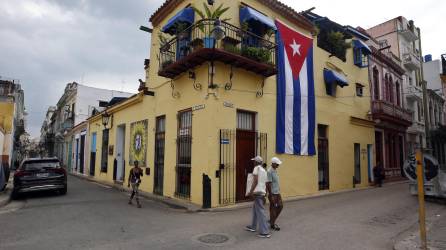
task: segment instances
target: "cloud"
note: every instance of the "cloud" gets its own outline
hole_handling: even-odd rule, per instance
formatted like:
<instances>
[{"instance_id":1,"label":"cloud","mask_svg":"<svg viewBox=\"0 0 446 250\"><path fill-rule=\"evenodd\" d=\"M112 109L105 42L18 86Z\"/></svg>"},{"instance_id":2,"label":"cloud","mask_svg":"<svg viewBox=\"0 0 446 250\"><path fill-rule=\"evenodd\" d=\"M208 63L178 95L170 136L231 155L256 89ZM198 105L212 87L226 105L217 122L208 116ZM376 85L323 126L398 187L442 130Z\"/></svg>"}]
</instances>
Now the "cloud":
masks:
<instances>
[{"instance_id":1,"label":"cloud","mask_svg":"<svg viewBox=\"0 0 446 250\"><path fill-rule=\"evenodd\" d=\"M0 16L0 76L20 79L25 92L26 107L29 113L28 120L28 128L32 136L38 136L47 107L55 104L63 93L66 83L76 81L92 86L121 90L135 91L138 85L137 79L144 77L143 62L149 55L150 35L138 29L140 25L147 25L150 16L165 0L134 0L130 1L114 0L15 0L13 1L0 1L0 8L3 12ZM445 35L440 32L439 27L446 22L446 16L442 13L446 8L446 2L432 0L418 1L412 0L402 1L378 1L365 3L349 0L340 2L324 0L316 1L305 0L299 1L283 0L281 1L300 11L313 7L317 13L340 23L367 28L400 15L413 19L422 30L423 52L433 54L435 59L445 50L440 42L445 40Z\"/></svg>"},{"instance_id":2,"label":"cloud","mask_svg":"<svg viewBox=\"0 0 446 250\"><path fill-rule=\"evenodd\" d=\"M0 50L2 54L0 58L0 76L10 77L21 80L22 87L25 91L25 103L28 113L28 130L32 136L38 136L48 106L56 104L68 82L77 81L91 86L135 92L138 86L137 79L144 78L143 61L149 54L149 43L150 35L139 30L139 25L148 25L148 17L162 4L162 0L134 0L130 1L114 0L97 0L93 1L79 0L16 0L14 1L0 1L0 7L3 13L0 17Z\"/></svg>"}]
</instances>

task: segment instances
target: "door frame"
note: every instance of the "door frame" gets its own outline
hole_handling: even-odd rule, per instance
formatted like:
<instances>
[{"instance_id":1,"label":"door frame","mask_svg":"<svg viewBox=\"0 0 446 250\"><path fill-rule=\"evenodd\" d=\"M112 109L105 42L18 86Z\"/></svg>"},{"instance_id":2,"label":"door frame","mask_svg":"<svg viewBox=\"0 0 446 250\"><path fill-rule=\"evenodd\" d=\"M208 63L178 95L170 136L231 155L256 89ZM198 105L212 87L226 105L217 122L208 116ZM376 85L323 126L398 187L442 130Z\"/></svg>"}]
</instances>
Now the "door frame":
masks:
<instances>
[{"instance_id":1,"label":"door frame","mask_svg":"<svg viewBox=\"0 0 446 250\"><path fill-rule=\"evenodd\" d=\"M154 166L154 178L153 193L159 195L163 196L164 172L165 146L165 142L166 120L165 114L160 116L156 117L155 126L155 133ZM164 121L163 128L160 127L160 121Z\"/></svg>"},{"instance_id":2,"label":"door frame","mask_svg":"<svg viewBox=\"0 0 446 250\"><path fill-rule=\"evenodd\" d=\"M235 201L240 202L249 201L249 198L245 197L246 189L246 183L248 174L253 172L254 164L250 159L256 156L257 150L256 151L257 141L257 134L256 130L257 126L257 112L240 109L236 109L236 126L235 141L236 149L235 161L236 165L235 172L235 179L236 183L235 192ZM252 145L249 146L249 148L241 149L241 143L246 140L252 140ZM244 122L239 120L239 114L242 114L250 116L251 121ZM247 150L252 151L250 156ZM246 126L251 128L243 128Z\"/></svg>"},{"instance_id":3,"label":"door frame","mask_svg":"<svg viewBox=\"0 0 446 250\"><path fill-rule=\"evenodd\" d=\"M123 183L125 178L125 153L126 131L126 124L124 123L117 126L116 131L116 171L115 175L116 177L115 181L118 182Z\"/></svg>"}]
</instances>

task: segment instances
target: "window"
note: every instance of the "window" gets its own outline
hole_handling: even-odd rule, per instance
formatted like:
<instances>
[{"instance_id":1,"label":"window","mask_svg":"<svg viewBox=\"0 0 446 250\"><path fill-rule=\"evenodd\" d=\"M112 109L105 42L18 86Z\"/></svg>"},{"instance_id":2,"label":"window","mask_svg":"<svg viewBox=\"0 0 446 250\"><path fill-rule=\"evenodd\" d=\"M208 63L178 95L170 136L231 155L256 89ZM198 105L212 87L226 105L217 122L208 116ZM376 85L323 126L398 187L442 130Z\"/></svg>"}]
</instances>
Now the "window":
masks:
<instances>
[{"instance_id":1,"label":"window","mask_svg":"<svg viewBox=\"0 0 446 250\"><path fill-rule=\"evenodd\" d=\"M396 102L397 106L403 106L401 105L400 94L400 85L398 81L397 80L395 84L396 90Z\"/></svg>"},{"instance_id":2,"label":"window","mask_svg":"<svg viewBox=\"0 0 446 250\"><path fill-rule=\"evenodd\" d=\"M364 53L363 49L359 48L354 48L353 52L354 58L354 64L359 67L363 68L368 66L368 58L366 54Z\"/></svg>"},{"instance_id":3,"label":"window","mask_svg":"<svg viewBox=\"0 0 446 250\"><path fill-rule=\"evenodd\" d=\"M389 90L389 102L394 103L393 92L393 81L392 76L389 76L389 80L388 84Z\"/></svg>"},{"instance_id":4,"label":"window","mask_svg":"<svg viewBox=\"0 0 446 250\"><path fill-rule=\"evenodd\" d=\"M374 89L373 94L374 100L378 100L380 99L379 94L380 96L379 79L379 73L377 68L375 66L373 69L373 87Z\"/></svg>"},{"instance_id":5,"label":"window","mask_svg":"<svg viewBox=\"0 0 446 250\"><path fill-rule=\"evenodd\" d=\"M421 114L420 105L417 101L417 112L418 118L417 116L419 122L420 120L421 122Z\"/></svg>"},{"instance_id":6,"label":"window","mask_svg":"<svg viewBox=\"0 0 446 250\"><path fill-rule=\"evenodd\" d=\"M255 131L255 113L247 111L239 111L241 110L237 111L237 129L253 131Z\"/></svg>"},{"instance_id":7,"label":"window","mask_svg":"<svg viewBox=\"0 0 446 250\"><path fill-rule=\"evenodd\" d=\"M362 84L358 83L356 83L356 95L360 97L364 96L363 95L363 90L364 86Z\"/></svg>"}]
</instances>

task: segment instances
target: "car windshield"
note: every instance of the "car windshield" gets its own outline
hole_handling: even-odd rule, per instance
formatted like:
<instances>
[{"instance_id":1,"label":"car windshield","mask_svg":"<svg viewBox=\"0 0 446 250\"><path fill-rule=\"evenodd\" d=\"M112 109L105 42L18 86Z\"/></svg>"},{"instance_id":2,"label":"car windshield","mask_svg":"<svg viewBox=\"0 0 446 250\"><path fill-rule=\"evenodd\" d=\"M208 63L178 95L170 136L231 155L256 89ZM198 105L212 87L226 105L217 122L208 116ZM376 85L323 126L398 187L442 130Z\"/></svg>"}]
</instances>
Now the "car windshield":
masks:
<instances>
[{"instance_id":1,"label":"car windshield","mask_svg":"<svg viewBox=\"0 0 446 250\"><path fill-rule=\"evenodd\" d=\"M59 162L49 161L39 161L37 162L26 162L23 167L25 171L26 170L38 170L47 169L58 168L59 166Z\"/></svg>"}]
</instances>

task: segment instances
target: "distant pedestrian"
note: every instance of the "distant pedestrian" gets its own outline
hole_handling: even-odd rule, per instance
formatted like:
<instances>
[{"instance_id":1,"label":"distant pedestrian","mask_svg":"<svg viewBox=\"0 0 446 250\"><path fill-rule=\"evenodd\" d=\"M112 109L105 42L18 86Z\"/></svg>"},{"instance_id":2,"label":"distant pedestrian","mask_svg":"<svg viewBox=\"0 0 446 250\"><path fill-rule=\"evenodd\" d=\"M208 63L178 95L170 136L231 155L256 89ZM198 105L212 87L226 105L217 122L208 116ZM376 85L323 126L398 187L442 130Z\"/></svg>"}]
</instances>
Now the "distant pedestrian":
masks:
<instances>
[{"instance_id":1,"label":"distant pedestrian","mask_svg":"<svg viewBox=\"0 0 446 250\"><path fill-rule=\"evenodd\" d=\"M267 173L262 164L263 160L260 156L256 156L256 157L252 159L255 163L255 167L253 171L253 182L250 190L247 196L254 198L253 209L252 222L250 226L246 226L245 230L252 232L256 232L258 225L259 234L256 236L263 238L269 238L271 237L268 226L264 206L266 202L265 196L266 194L266 189Z\"/></svg>"},{"instance_id":2,"label":"distant pedestrian","mask_svg":"<svg viewBox=\"0 0 446 250\"><path fill-rule=\"evenodd\" d=\"M279 232L280 228L276 223L276 221L281 212L283 208L283 204L282 199L280 194L279 177L277 172L277 168L283 163L278 157L273 157L271 160L271 168L269 168L267 172L268 174L267 186L269 205L270 203L270 228Z\"/></svg>"},{"instance_id":3,"label":"distant pedestrian","mask_svg":"<svg viewBox=\"0 0 446 250\"><path fill-rule=\"evenodd\" d=\"M380 162L379 161L373 169L373 172L375 184L375 186L380 187L382 187L382 182L385 177L384 170L382 167Z\"/></svg>"},{"instance_id":4,"label":"distant pedestrian","mask_svg":"<svg viewBox=\"0 0 446 250\"><path fill-rule=\"evenodd\" d=\"M132 204L133 197L136 196L137 207L141 209L141 205L139 199L139 186L141 182L141 178L143 174L143 170L139 167L138 162L139 161L134 161L134 167L130 170L128 180L128 187L132 186L132 192L128 204Z\"/></svg>"}]
</instances>

